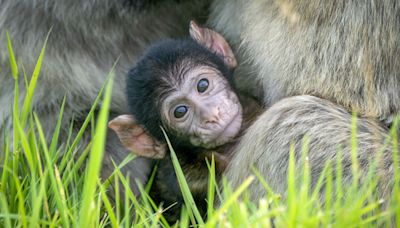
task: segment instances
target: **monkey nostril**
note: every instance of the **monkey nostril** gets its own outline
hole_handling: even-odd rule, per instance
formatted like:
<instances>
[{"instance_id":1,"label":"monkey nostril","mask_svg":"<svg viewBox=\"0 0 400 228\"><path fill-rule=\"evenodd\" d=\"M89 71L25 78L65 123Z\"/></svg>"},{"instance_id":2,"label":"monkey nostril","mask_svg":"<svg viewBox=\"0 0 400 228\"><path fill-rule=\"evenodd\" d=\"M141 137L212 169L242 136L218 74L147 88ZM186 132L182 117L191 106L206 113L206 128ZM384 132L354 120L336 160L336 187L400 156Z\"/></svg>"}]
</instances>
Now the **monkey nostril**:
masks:
<instances>
[{"instance_id":1,"label":"monkey nostril","mask_svg":"<svg viewBox=\"0 0 400 228\"><path fill-rule=\"evenodd\" d=\"M218 117L214 116L213 116L209 118L204 122L207 124L211 124L218 123Z\"/></svg>"},{"instance_id":2,"label":"monkey nostril","mask_svg":"<svg viewBox=\"0 0 400 228\"><path fill-rule=\"evenodd\" d=\"M214 125L219 123L220 119L220 109L221 108L213 106L215 107L205 107L202 109L202 113L203 123L206 125Z\"/></svg>"},{"instance_id":3,"label":"monkey nostril","mask_svg":"<svg viewBox=\"0 0 400 228\"><path fill-rule=\"evenodd\" d=\"M215 109L211 112L210 118L209 116L208 120L209 118L208 122L213 123L218 123L220 118L220 113L219 108L217 108Z\"/></svg>"},{"instance_id":4,"label":"monkey nostril","mask_svg":"<svg viewBox=\"0 0 400 228\"><path fill-rule=\"evenodd\" d=\"M219 122L219 118L218 115L214 114L210 114L212 115L208 115L204 120L204 123L207 125L211 124L215 124Z\"/></svg>"}]
</instances>

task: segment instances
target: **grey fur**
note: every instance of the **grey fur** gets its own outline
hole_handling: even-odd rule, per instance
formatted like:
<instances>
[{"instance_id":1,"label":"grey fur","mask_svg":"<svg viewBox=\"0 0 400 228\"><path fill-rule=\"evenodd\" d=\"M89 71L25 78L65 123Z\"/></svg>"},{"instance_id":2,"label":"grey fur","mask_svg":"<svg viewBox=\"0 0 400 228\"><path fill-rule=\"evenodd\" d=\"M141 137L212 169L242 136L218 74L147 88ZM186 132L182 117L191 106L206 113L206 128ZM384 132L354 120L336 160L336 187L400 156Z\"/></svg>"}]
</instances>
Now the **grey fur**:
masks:
<instances>
[{"instance_id":1,"label":"grey fur","mask_svg":"<svg viewBox=\"0 0 400 228\"><path fill-rule=\"evenodd\" d=\"M297 148L306 132L311 140L309 160L312 166L313 182L321 171L323 165L337 155L336 151L340 143L344 148L344 163L349 163L349 145L345 143L351 138L350 129L351 117L348 111L356 111L361 117L359 121L359 151L364 171L369 165L366 160L374 157L388 131L379 121L391 122L393 117L400 113L400 4L398 0L373 1L339 0L256 0L252 1L240 0L222 0L213 2L209 22L212 27L223 35L232 45L239 64L235 76L238 81L237 85L259 97L267 106L271 106L246 133L227 172L228 176L236 187L250 172L249 166L254 163L274 189L280 193L285 194L289 144L293 141ZM388 196L387 188L392 182L392 164L387 156L392 157L391 148L386 148L383 159L389 166L383 167L380 173L387 182L379 190L380 194ZM255 200L265 194L256 183L250 190ZM324 98L298 97L281 100L286 97L306 94ZM347 182L351 176L346 168L344 181Z\"/></svg>"},{"instance_id":2,"label":"grey fur","mask_svg":"<svg viewBox=\"0 0 400 228\"><path fill-rule=\"evenodd\" d=\"M252 1L242 0L233 1L227 0L222 0L213 2L210 23L213 27L232 43L238 57L239 66L236 76L245 89L251 88L250 82L257 88L263 87L265 103L269 105L284 97L304 94L315 95L330 100L362 115L390 121L392 116L400 113L400 5L399 0L372 1L340 0L256 0ZM247 79L252 76L252 80Z\"/></svg>"},{"instance_id":3,"label":"grey fur","mask_svg":"<svg viewBox=\"0 0 400 228\"><path fill-rule=\"evenodd\" d=\"M227 169L226 175L235 187L239 186L248 176L253 175L251 169L252 165L261 172L269 185L275 192L281 194L285 197L287 188L287 174L290 146L294 145L296 162L299 166L301 160L303 136L307 136L309 140L308 151L308 160L310 165L311 185L315 187L317 181L323 169L329 160L333 166L337 159L339 148L342 152L343 183L350 184L352 179L351 146L351 136L352 115L345 109L326 100L311 96L304 95L283 99L264 112L254 123L243 137L234 154L235 155ZM357 123L357 153L360 166L361 178L365 177L372 162L380 155L382 160L378 163L375 178L379 177L378 196L388 200L393 186L393 174L392 141L385 145L385 140L388 136L387 129L380 122L367 118L358 118ZM257 200L266 195L265 188L256 180L249 188L252 199ZM298 174L296 178L302 178Z\"/></svg>"},{"instance_id":4,"label":"grey fur","mask_svg":"<svg viewBox=\"0 0 400 228\"><path fill-rule=\"evenodd\" d=\"M116 75L110 112L116 115L128 112L125 97L125 76L127 72L148 45L161 39L187 35L189 21L194 18L201 18L207 15L208 1L181 1L165 0L152 4L142 0L134 0L130 1L122 0L115 1L107 0L72 0L62 1L40 0L2 0L0 4L0 85L0 129L12 129L11 114L11 107L13 99L13 86L14 82L10 72L5 31L9 32L19 66L19 70L26 69L29 78L46 36L51 29L40 76L32 105L34 110L42 120L46 134L53 132L61 102L66 95L67 100L64 115L64 124L62 129L66 129L73 116L78 123L85 117L100 89L103 85L107 75L115 61L119 58L115 71ZM105 159L105 167L110 167L109 155L120 161L128 152L120 147L118 139L110 136L107 145L108 152ZM130 166L134 176L145 176L149 169L143 166L143 162L137 162L139 167ZM21 98L26 92L23 80L23 74L20 72L20 82ZM110 169L104 168L105 176ZM133 8L140 5L140 9ZM115 148L122 149L118 152Z\"/></svg>"}]
</instances>

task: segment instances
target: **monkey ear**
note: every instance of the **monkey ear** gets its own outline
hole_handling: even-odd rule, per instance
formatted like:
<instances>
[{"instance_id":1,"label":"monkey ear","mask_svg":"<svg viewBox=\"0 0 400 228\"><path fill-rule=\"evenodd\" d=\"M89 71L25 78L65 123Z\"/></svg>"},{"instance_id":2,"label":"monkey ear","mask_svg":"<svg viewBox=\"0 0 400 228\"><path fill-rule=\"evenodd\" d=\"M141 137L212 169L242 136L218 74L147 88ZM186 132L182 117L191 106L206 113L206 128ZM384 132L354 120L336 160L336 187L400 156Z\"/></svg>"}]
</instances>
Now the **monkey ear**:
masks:
<instances>
[{"instance_id":1,"label":"monkey ear","mask_svg":"<svg viewBox=\"0 0 400 228\"><path fill-rule=\"evenodd\" d=\"M133 151L138 156L148 157L158 159L164 158L166 153L166 144L160 143L152 137L146 133L145 129L136 122L134 116L130 115L120 115L109 122L108 126L117 133L118 137L126 149Z\"/></svg>"},{"instance_id":2,"label":"monkey ear","mask_svg":"<svg viewBox=\"0 0 400 228\"><path fill-rule=\"evenodd\" d=\"M198 42L200 44L222 56L224 58L224 62L232 69L237 66L237 62L232 50L227 42L222 35L210 29L199 27L193 20L190 22L190 26L189 30L191 38Z\"/></svg>"}]
</instances>

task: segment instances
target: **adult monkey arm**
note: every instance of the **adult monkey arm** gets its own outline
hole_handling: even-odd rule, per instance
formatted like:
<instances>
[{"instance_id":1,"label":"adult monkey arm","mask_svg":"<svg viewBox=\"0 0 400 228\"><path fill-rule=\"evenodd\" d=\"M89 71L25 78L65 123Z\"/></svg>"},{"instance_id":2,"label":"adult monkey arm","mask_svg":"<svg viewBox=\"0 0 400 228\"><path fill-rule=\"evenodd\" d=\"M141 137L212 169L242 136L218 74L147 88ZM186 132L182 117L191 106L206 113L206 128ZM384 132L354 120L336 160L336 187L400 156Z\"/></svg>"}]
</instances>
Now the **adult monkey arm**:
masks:
<instances>
[{"instance_id":1,"label":"adult monkey arm","mask_svg":"<svg viewBox=\"0 0 400 228\"><path fill-rule=\"evenodd\" d=\"M336 178L335 162L341 149L342 174L343 184L349 186L352 180L352 160L351 156L352 142L351 134L352 128L352 116L346 109L326 100L311 96L304 95L286 98L278 102L264 112L243 137L234 154L233 158L228 166L226 174L234 187L238 187L248 176L252 175L251 166L259 170L271 188L277 193L282 194L285 198L287 191L287 174L291 144L293 144L296 164L300 165L304 135L309 141L307 154L310 167L310 176L311 186L315 187L316 183L328 161L330 162L333 168L333 178ZM373 177L378 181L377 192L379 199L384 199L389 203L394 180L394 173L392 149L393 144L390 140L385 144L388 133L387 128L379 122L369 118L358 118L357 123L357 155L360 173L361 183L362 183L373 163L380 156ZM252 199L257 200L265 196L266 192L264 187L257 181L249 187ZM298 172L297 178L301 178L302 173ZM319 191L324 192L324 186Z\"/></svg>"},{"instance_id":2,"label":"adult monkey arm","mask_svg":"<svg viewBox=\"0 0 400 228\"><path fill-rule=\"evenodd\" d=\"M12 129L11 117L14 81L9 71L8 57L5 36L7 30L12 40L15 53L20 67L23 65L29 75L34 66L46 36L51 29L41 72L32 105L34 110L42 120L45 133L49 135L54 129L62 99L66 96L67 100L63 118L64 122L61 129L66 130L69 123L74 115L76 123L82 122L104 82L114 62L119 59L115 69L116 75L110 112L114 115L128 112L124 94L125 74L146 46L153 42L163 38L180 36L187 33L187 24L190 19L207 15L207 0L201 1L184 1L162 0L157 1L129 0L110 1L106 0L94 1L73 0L65 1L50 1L46 0L24 1L0 0L0 67L2 71L0 78L0 129ZM118 139L110 135L107 142L107 149L104 167L110 167L110 156L118 162L124 158L129 151L114 153L117 148L121 148ZM20 78L20 87L21 97L26 94L23 78L21 73ZM138 172L140 176L149 169L132 168L130 172ZM86 144L91 136L89 131L82 145ZM105 168L103 175L106 176L112 170Z\"/></svg>"}]
</instances>

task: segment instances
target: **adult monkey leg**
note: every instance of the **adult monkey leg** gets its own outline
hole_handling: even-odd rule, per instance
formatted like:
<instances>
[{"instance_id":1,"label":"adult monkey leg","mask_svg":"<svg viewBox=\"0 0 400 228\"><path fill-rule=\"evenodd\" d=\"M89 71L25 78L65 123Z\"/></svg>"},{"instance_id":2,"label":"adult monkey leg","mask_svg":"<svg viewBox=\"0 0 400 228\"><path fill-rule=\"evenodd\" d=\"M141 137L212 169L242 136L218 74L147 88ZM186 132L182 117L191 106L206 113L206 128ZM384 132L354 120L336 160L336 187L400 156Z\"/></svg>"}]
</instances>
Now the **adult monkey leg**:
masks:
<instances>
[{"instance_id":1,"label":"adult monkey leg","mask_svg":"<svg viewBox=\"0 0 400 228\"><path fill-rule=\"evenodd\" d=\"M253 165L262 175L273 190L285 196L287 192L287 174L291 144L294 146L295 160L299 166L301 160L302 142L305 135L308 139L308 160L310 167L311 186L315 187L316 183L328 161L332 163L333 175L335 179L335 164L340 148L343 173L342 177L344 185L349 185L352 180L351 136L352 126L352 115L345 109L329 101L315 97L306 95L287 98L278 102L264 112L243 137L226 172L227 177L232 183L234 187L238 187L252 173L251 169ZM390 140L385 144L388 133L387 128L379 122L369 118L357 118L357 154L360 172L360 178L366 177L369 169L379 154L381 158L377 164L374 177L379 180L377 194L382 199L390 200L394 176L394 169L399 167L393 167L392 144ZM256 201L266 195L266 189L256 180L249 188L251 198ZM296 177L301 179L301 175Z\"/></svg>"},{"instance_id":2,"label":"adult monkey leg","mask_svg":"<svg viewBox=\"0 0 400 228\"><path fill-rule=\"evenodd\" d=\"M141 54L143 49L153 42L163 38L182 36L188 34L188 22L194 18L201 18L207 15L207 0L197 1L190 1L158 0L154 1L138 0L124 0L110 1L106 0L92 1L77 0L59 1L43 0L25 1L2 0L0 5L0 126L1 132L9 132L12 127L12 108L14 80L10 73L5 32L9 32L21 73L23 65L29 76L35 65L39 53L47 34L51 30L36 91L31 106L41 119L45 133L49 135L54 130L62 100L66 95L66 104L63 117L62 133L65 135L73 116L76 123L82 122L104 82L114 62L118 59L115 69L115 79L110 112L116 115L128 113L125 97L125 76L128 70ZM115 151L120 147L118 139L109 135L103 167L110 167L110 158L118 159L127 156L127 150ZM132 168L132 176L144 177L148 169ZM19 78L21 98L26 94L22 73ZM88 143L89 137L85 137L82 146ZM111 169L103 168L104 175ZM1 134L0 140L4 140Z\"/></svg>"},{"instance_id":3,"label":"adult monkey leg","mask_svg":"<svg viewBox=\"0 0 400 228\"><path fill-rule=\"evenodd\" d=\"M242 0L233 1L221 0L213 3L209 22L214 29L219 32L232 44L239 63L235 76L240 81L239 86L248 91L259 91L254 94L264 100L266 104L270 105L284 97L305 94L314 95L332 101L364 116L372 117L391 122L392 116L400 113L400 44L400 2L396 0L377 1L319 0L256 0L252 1ZM247 79L254 76L254 80Z\"/></svg>"}]
</instances>

